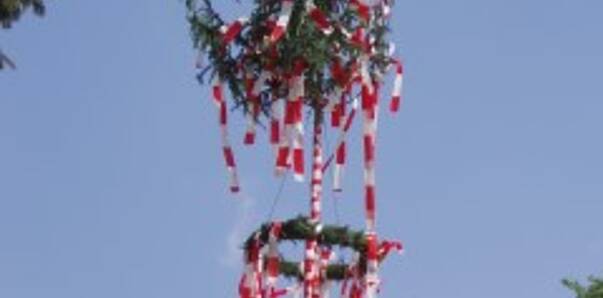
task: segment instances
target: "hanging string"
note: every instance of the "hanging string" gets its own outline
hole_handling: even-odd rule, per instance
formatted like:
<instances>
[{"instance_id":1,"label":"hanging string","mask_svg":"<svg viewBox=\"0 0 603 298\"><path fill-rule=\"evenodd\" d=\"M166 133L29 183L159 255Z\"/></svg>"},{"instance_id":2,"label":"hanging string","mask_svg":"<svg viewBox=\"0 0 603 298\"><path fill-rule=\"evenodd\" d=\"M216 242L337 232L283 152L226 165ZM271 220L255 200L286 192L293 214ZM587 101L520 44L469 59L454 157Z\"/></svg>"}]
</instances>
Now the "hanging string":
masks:
<instances>
[{"instance_id":1,"label":"hanging string","mask_svg":"<svg viewBox=\"0 0 603 298\"><path fill-rule=\"evenodd\" d=\"M279 202L281 198L282 192L283 192L286 181L287 180L288 172L286 172L283 176L282 174L281 180L279 184L279 186L272 201L270 210L267 216L266 222L271 222L273 218L274 213Z\"/></svg>"},{"instance_id":2,"label":"hanging string","mask_svg":"<svg viewBox=\"0 0 603 298\"><path fill-rule=\"evenodd\" d=\"M335 222L338 226L340 224L339 205L338 207L339 199L337 195L337 191L331 190L330 194L331 192L330 198L333 203L333 213L335 218ZM329 129L328 131L326 122L323 122L323 126L325 142L325 148L331 148L331 144L329 136ZM330 153L326 155L328 156L333 155Z\"/></svg>"}]
</instances>

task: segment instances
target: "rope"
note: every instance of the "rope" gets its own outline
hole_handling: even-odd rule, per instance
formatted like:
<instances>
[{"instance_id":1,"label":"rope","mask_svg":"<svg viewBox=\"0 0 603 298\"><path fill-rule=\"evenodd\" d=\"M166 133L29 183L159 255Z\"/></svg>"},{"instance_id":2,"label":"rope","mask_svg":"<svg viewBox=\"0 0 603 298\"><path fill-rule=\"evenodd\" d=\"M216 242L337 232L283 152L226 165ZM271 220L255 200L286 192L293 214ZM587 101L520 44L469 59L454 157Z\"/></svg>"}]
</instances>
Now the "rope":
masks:
<instances>
[{"instance_id":1,"label":"rope","mask_svg":"<svg viewBox=\"0 0 603 298\"><path fill-rule=\"evenodd\" d=\"M331 193L330 197L333 203L333 211L336 223L337 224L339 225L340 223L339 207L338 206L339 200L336 195L336 192L335 192L331 190L330 194ZM327 126L327 124L323 122L324 128L325 148L327 148L331 147L328 130L326 126ZM332 158L334 154L330 154Z\"/></svg>"},{"instance_id":2,"label":"rope","mask_svg":"<svg viewBox=\"0 0 603 298\"><path fill-rule=\"evenodd\" d=\"M267 218L266 222L270 222L272 221L275 210L281 198L281 195L283 191L287 177L289 172L288 171L282 175L281 181L278 188L276 193L272 201L271 207L269 212Z\"/></svg>"}]
</instances>

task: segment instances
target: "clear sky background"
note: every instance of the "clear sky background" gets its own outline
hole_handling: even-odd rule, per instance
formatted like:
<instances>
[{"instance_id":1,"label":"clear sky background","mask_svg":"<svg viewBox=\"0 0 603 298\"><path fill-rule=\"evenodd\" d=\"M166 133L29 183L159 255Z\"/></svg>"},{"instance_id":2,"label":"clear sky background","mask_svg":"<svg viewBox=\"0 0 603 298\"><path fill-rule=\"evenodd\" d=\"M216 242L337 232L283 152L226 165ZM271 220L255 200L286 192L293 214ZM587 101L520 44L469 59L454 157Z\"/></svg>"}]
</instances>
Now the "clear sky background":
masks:
<instances>
[{"instance_id":1,"label":"clear sky background","mask_svg":"<svg viewBox=\"0 0 603 298\"><path fill-rule=\"evenodd\" d=\"M214 112L206 87L196 84L183 0L108 1L50 1L46 18L26 17L12 29L0 31L0 46L18 63L18 71L0 71L0 298L234 297L240 270L239 241L265 219L279 182L270 175L270 155L265 145L246 150L236 142L245 192L235 199L228 195ZM383 297L398 298L458 297L463 298L559 298L572 296L558 281L564 277L603 273L603 116L603 17L602 0L519 0L497 1L469 0L399 0L394 12L393 37L407 65L406 100L402 113L393 117L383 114L380 130L378 175L379 197L379 229L386 237L403 239L408 249L404 257L392 256L383 267ZM357 142L342 197L336 198L327 192L325 214L328 221L335 221L333 202L339 200L340 221L362 228L361 172ZM288 180L275 216L285 218L307 210L307 187ZM221 0L218 8L233 18L243 13L247 6Z\"/></svg>"}]
</instances>

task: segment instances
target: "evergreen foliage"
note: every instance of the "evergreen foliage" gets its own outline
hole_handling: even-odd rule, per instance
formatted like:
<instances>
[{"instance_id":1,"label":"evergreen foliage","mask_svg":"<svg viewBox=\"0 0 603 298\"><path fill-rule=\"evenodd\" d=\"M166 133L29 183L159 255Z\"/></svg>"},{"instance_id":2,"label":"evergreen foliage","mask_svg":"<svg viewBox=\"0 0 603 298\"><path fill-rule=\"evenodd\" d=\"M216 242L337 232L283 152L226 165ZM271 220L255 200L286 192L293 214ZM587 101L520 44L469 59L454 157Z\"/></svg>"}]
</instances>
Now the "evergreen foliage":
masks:
<instances>
[{"instance_id":1,"label":"evergreen foliage","mask_svg":"<svg viewBox=\"0 0 603 298\"><path fill-rule=\"evenodd\" d=\"M35 15L42 16L45 14L45 6L42 0L0 0L0 25L4 28L10 28L15 21L19 20L22 14L31 7Z\"/></svg>"},{"instance_id":2,"label":"evergreen foliage","mask_svg":"<svg viewBox=\"0 0 603 298\"><path fill-rule=\"evenodd\" d=\"M574 291L576 295L576 298L603 298L603 279L591 276L588 280L590 285L584 286L577 281L568 279L564 279L562 282L565 286Z\"/></svg>"},{"instance_id":3,"label":"evergreen foliage","mask_svg":"<svg viewBox=\"0 0 603 298\"><path fill-rule=\"evenodd\" d=\"M262 70L271 70L282 77L291 72L299 65L303 63L305 78L305 92L304 103L314 110L320 109L324 104L325 95L331 93L336 86L344 88L351 79L351 74L359 67L358 62L366 50L364 41L354 42L350 36L360 28L367 28L367 36L371 36L371 53L369 57L369 70L377 82L393 61L390 55L390 44L386 39L386 34L389 30L386 18L382 17L383 11L375 10L376 15L369 20L362 19L349 0L314 0L313 2L324 14L333 26L334 30L332 34L324 34L311 19L305 6L306 0L295 0L289 24L283 38L277 42L270 42L271 25L281 10L283 0L254 0L254 8L249 19L231 44L223 44L221 28L230 24L213 8L211 0L186 0L191 36L195 47L207 54L209 62L200 72L198 79L203 84L205 76L209 73L212 78L216 75L228 86L236 106L242 106L248 111L245 90L245 79L242 74L251 74L257 78ZM268 115L271 100L286 97L289 91L284 79L274 79L262 91L260 95L263 113ZM340 67L343 77L334 76L330 70L334 67Z\"/></svg>"},{"instance_id":4,"label":"evergreen foliage","mask_svg":"<svg viewBox=\"0 0 603 298\"><path fill-rule=\"evenodd\" d=\"M42 16L45 14L45 6L43 0L0 0L0 27L6 29L10 28L14 22L18 21L22 14L31 8L35 15ZM6 67L15 68L15 64L0 50L0 70Z\"/></svg>"},{"instance_id":5,"label":"evergreen foliage","mask_svg":"<svg viewBox=\"0 0 603 298\"><path fill-rule=\"evenodd\" d=\"M281 234L277 241L305 241L310 238L315 238L319 244L328 247L337 246L351 249L359 254L359 264L358 268L361 275L366 268L366 262L367 244L365 235L363 231L355 231L350 229L346 226L329 225L319 226L310 222L309 218L302 216L301 216L282 222ZM260 247L268 244L272 223L265 223L256 231L251 234L245 242L245 250L249 249L255 241L259 241ZM327 279L340 281L349 277L348 272L349 264L341 262L342 263L329 264L326 269ZM303 275L299 267L299 263L281 259L280 266L280 274L285 277L291 278L302 279Z\"/></svg>"}]
</instances>

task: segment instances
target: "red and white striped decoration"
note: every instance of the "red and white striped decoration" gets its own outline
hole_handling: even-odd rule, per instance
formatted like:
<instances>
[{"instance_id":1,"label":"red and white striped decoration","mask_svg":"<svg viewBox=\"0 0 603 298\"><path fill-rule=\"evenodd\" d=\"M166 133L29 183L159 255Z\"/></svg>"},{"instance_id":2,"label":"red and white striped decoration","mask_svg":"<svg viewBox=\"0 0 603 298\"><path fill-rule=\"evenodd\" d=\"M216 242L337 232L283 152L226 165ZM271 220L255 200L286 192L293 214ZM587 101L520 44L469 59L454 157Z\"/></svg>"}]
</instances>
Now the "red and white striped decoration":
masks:
<instances>
[{"instance_id":1,"label":"red and white striped decoration","mask_svg":"<svg viewBox=\"0 0 603 298\"><path fill-rule=\"evenodd\" d=\"M285 109L283 118L281 123L280 121L278 122L283 124L282 130L279 136L279 143L277 152L276 157L276 168L275 172L277 176L283 175L289 166L290 154L290 140L293 129L293 126L295 122L295 114L297 109L293 100L289 96L285 104Z\"/></svg>"},{"instance_id":2,"label":"red and white striped decoration","mask_svg":"<svg viewBox=\"0 0 603 298\"><path fill-rule=\"evenodd\" d=\"M355 7L358 14L363 21L368 22L370 19L371 14L370 7L366 2L365 0L350 0L350 3Z\"/></svg>"},{"instance_id":3,"label":"red and white striped decoration","mask_svg":"<svg viewBox=\"0 0 603 298\"><path fill-rule=\"evenodd\" d=\"M278 241L280 236L282 225L280 222L274 222L271 226L268 244L267 260L266 269L266 289L269 293L273 293L277 292L276 286L279 274L280 266L280 257L278 249Z\"/></svg>"},{"instance_id":4,"label":"red and white striped decoration","mask_svg":"<svg viewBox=\"0 0 603 298\"><path fill-rule=\"evenodd\" d=\"M404 249L402 242L398 241L389 241L385 240L380 244L378 253L378 257L379 261L383 261L392 250L396 251L401 254L403 253Z\"/></svg>"},{"instance_id":5,"label":"red and white striped decoration","mask_svg":"<svg viewBox=\"0 0 603 298\"><path fill-rule=\"evenodd\" d=\"M314 4L313 0L306 0L306 8L308 12L309 17L313 20L314 24L326 35L330 35L334 30L332 26L324 12Z\"/></svg>"},{"instance_id":6,"label":"red and white striped decoration","mask_svg":"<svg viewBox=\"0 0 603 298\"><path fill-rule=\"evenodd\" d=\"M289 22L293 7L294 3L294 0L282 0L282 4L281 12L277 20L276 25L271 33L270 37L270 41L274 43L280 40L286 32Z\"/></svg>"},{"instance_id":7,"label":"red and white striped decoration","mask_svg":"<svg viewBox=\"0 0 603 298\"><path fill-rule=\"evenodd\" d=\"M292 159L294 175L294 179L299 182L303 182L304 180L305 165L304 158L304 149L303 134L296 129L295 128L293 139L293 146Z\"/></svg>"},{"instance_id":8,"label":"red and white striped decoration","mask_svg":"<svg viewBox=\"0 0 603 298\"><path fill-rule=\"evenodd\" d=\"M282 116L281 106L282 102L281 100L273 100L271 103L271 111L270 134L270 142L275 148L278 153L278 145L281 140L281 125L283 121Z\"/></svg>"},{"instance_id":9,"label":"red and white striped decoration","mask_svg":"<svg viewBox=\"0 0 603 298\"><path fill-rule=\"evenodd\" d=\"M262 265L260 262L259 251L260 247L257 239L251 243L251 247L246 250L244 255L245 267L245 271L240 281L239 286L239 294L240 298L262 298L262 281L261 277Z\"/></svg>"},{"instance_id":10,"label":"red and white striped decoration","mask_svg":"<svg viewBox=\"0 0 603 298\"><path fill-rule=\"evenodd\" d=\"M294 173L294 179L300 182L304 180L304 141L303 112L304 80L303 75L297 75L289 80L290 92L285 109L284 130L279 151L277 155L277 174L282 174L289 164L291 159ZM289 144L292 143L291 156L289 156Z\"/></svg>"},{"instance_id":11,"label":"red and white striped decoration","mask_svg":"<svg viewBox=\"0 0 603 298\"><path fill-rule=\"evenodd\" d=\"M223 153L224 158L229 176L230 186L230 190L234 193L239 192L240 188L238 178L234 154L229 140L227 126L228 122L226 102L223 95L223 88L219 79L215 79L213 86L213 99L218 109L219 121Z\"/></svg>"},{"instance_id":12,"label":"red and white striped decoration","mask_svg":"<svg viewBox=\"0 0 603 298\"><path fill-rule=\"evenodd\" d=\"M271 75L271 73L267 71L262 71L257 79L253 79L253 77L249 77L246 82L247 84L247 96L249 100L249 110L247 114L247 127L244 139L244 144L251 145L255 143L256 133L256 120L259 114L260 110L261 101L260 100L260 93L266 81Z\"/></svg>"},{"instance_id":13,"label":"red and white striped decoration","mask_svg":"<svg viewBox=\"0 0 603 298\"><path fill-rule=\"evenodd\" d=\"M341 133L343 136L340 145L336 147L335 158L335 162L333 176L333 191L337 192L341 192L343 190L342 181L343 174L346 157L347 153L345 137L346 131L343 125L341 128ZM345 114L345 106L343 106L344 112Z\"/></svg>"},{"instance_id":14,"label":"red and white striped decoration","mask_svg":"<svg viewBox=\"0 0 603 298\"><path fill-rule=\"evenodd\" d=\"M304 181L305 170L304 153L304 136L303 113L303 108L304 106L303 99L305 95L305 76L302 74L296 76L293 92L294 125L293 144L293 159L294 179L300 182Z\"/></svg>"},{"instance_id":15,"label":"red and white striped decoration","mask_svg":"<svg viewBox=\"0 0 603 298\"><path fill-rule=\"evenodd\" d=\"M342 182L343 168L345 164L346 158L346 142L347 134L352 124L357 112L358 104L357 98L352 101L352 108L350 112L347 116L345 122L337 124L340 130L340 134L337 141L335 148L335 153L329 157L323 166L323 172L326 171L327 167L335 160L334 174L333 179L333 191L342 191ZM343 103L341 103L343 110Z\"/></svg>"},{"instance_id":16,"label":"red and white striped decoration","mask_svg":"<svg viewBox=\"0 0 603 298\"><path fill-rule=\"evenodd\" d=\"M222 46L226 46L230 44L239 34L242 30L244 26L248 21L248 19L246 18L240 18L228 26L227 25L223 25L220 29L220 30L222 34Z\"/></svg>"},{"instance_id":17,"label":"red and white striped decoration","mask_svg":"<svg viewBox=\"0 0 603 298\"><path fill-rule=\"evenodd\" d=\"M367 236L367 271L365 277L365 290L366 298L373 298L377 297L378 288L380 283L378 275L379 260L378 257L378 241L377 236L375 232L368 232L366 238Z\"/></svg>"},{"instance_id":18,"label":"red and white striped decoration","mask_svg":"<svg viewBox=\"0 0 603 298\"><path fill-rule=\"evenodd\" d=\"M393 112L397 112L400 108L402 98L403 78L403 66L402 62L396 59L394 63L396 67L396 75L393 87L391 103L390 104L390 110Z\"/></svg>"}]
</instances>

